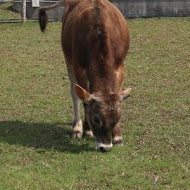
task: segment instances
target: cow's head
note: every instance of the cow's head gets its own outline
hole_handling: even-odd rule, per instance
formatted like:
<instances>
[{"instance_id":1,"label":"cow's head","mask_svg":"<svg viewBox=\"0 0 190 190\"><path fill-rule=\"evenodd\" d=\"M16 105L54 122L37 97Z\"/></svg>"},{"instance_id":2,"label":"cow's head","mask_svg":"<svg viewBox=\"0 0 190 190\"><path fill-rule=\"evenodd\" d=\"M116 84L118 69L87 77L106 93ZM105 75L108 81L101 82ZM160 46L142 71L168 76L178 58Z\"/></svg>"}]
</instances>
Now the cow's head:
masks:
<instances>
[{"instance_id":1,"label":"cow's head","mask_svg":"<svg viewBox=\"0 0 190 190\"><path fill-rule=\"evenodd\" d=\"M121 116L121 102L130 96L130 93L131 89L129 88L121 92L122 93L114 94L91 94L80 86L79 85L75 85L75 89L76 93L86 106L85 109L85 114L87 121L91 128L95 137L96 141L96 147L98 151L100 151L104 152L110 150L112 146L112 133L114 126L118 123Z\"/></svg>"}]
</instances>

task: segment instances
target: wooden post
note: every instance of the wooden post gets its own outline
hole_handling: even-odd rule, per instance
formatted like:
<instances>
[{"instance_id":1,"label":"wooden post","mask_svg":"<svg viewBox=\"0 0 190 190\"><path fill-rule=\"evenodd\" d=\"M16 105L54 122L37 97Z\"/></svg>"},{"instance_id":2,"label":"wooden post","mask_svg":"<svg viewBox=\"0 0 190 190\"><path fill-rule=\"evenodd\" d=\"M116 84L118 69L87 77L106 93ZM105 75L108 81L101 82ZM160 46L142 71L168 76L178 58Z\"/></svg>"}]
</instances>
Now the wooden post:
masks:
<instances>
[{"instance_id":1,"label":"wooden post","mask_svg":"<svg viewBox=\"0 0 190 190\"><path fill-rule=\"evenodd\" d=\"M25 23L26 21L26 0L22 0L22 8L21 17L22 23Z\"/></svg>"}]
</instances>

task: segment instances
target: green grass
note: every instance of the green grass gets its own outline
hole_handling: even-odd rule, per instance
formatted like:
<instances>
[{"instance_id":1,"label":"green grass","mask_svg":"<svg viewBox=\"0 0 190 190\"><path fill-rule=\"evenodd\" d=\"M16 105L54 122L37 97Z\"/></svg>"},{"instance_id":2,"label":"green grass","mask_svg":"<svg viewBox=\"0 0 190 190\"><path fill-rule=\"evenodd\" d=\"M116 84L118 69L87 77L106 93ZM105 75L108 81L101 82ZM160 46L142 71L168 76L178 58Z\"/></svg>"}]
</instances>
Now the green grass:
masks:
<instances>
[{"instance_id":1,"label":"green grass","mask_svg":"<svg viewBox=\"0 0 190 190\"><path fill-rule=\"evenodd\" d=\"M15 19L20 19L21 17L19 13L12 11L12 4L11 2L8 2L4 3L0 3L0 20Z\"/></svg>"},{"instance_id":2,"label":"green grass","mask_svg":"<svg viewBox=\"0 0 190 190\"><path fill-rule=\"evenodd\" d=\"M114 146L111 152L104 154L95 152L93 140L84 139L78 140L73 140L68 137L71 131L72 113L72 106L70 98L69 83L60 43L61 23L49 23L46 34L41 34L37 23L15 24L6 24L0 25L0 146L0 190L7 190L18 189L22 190L91 189L153 189L157 190L164 189L190 189L190 102L189 98L190 90L190 18L163 18L161 19L140 19L128 20L131 37L131 45L125 66L126 72L125 87L132 86L132 96L123 105L123 114L121 121L126 145L122 147Z\"/></svg>"}]
</instances>

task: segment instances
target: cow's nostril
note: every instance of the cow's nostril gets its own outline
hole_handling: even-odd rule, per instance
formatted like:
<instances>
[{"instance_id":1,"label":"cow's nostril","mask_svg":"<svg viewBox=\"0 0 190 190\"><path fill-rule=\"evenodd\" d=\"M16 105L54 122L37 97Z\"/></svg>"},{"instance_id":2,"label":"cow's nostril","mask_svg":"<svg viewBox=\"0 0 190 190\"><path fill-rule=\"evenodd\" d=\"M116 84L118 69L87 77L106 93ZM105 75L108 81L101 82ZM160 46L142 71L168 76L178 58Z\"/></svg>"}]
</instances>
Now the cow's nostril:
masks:
<instances>
[{"instance_id":1,"label":"cow's nostril","mask_svg":"<svg viewBox=\"0 0 190 190\"><path fill-rule=\"evenodd\" d=\"M105 151L104 147L100 147L99 150L101 152L105 152Z\"/></svg>"},{"instance_id":2,"label":"cow's nostril","mask_svg":"<svg viewBox=\"0 0 190 190\"><path fill-rule=\"evenodd\" d=\"M111 146L110 148L106 147L101 147L100 146L99 151L103 153L108 151L111 150Z\"/></svg>"}]
</instances>

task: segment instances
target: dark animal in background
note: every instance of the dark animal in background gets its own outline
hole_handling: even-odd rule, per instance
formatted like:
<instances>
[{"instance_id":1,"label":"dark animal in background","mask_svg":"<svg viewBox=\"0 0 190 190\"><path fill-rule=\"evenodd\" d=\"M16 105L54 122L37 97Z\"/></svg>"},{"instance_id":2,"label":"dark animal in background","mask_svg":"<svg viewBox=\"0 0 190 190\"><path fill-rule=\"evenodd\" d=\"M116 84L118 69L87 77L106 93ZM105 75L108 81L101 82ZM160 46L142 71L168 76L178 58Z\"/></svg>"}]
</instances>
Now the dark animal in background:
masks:
<instances>
[{"instance_id":1,"label":"dark animal in background","mask_svg":"<svg viewBox=\"0 0 190 190\"><path fill-rule=\"evenodd\" d=\"M114 143L122 145L123 141L121 129L118 123L121 116L121 102L129 97L131 89L122 90L124 75L124 62L129 46L129 34L125 19L117 8L107 0L61 0L53 6L42 7L39 12L39 20L41 31L44 31L46 26L47 20L46 11L60 6L64 6L64 11L62 21L62 36L61 41L66 63L71 85L71 93L74 106L74 117L72 135L75 138L81 138L83 134L92 136L93 134L95 137L97 151L105 152L110 150ZM80 99L83 103L85 114L85 120L83 125L79 113Z\"/></svg>"}]
</instances>

